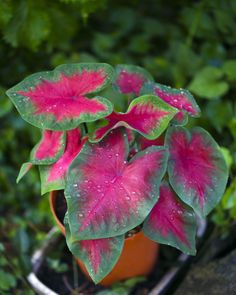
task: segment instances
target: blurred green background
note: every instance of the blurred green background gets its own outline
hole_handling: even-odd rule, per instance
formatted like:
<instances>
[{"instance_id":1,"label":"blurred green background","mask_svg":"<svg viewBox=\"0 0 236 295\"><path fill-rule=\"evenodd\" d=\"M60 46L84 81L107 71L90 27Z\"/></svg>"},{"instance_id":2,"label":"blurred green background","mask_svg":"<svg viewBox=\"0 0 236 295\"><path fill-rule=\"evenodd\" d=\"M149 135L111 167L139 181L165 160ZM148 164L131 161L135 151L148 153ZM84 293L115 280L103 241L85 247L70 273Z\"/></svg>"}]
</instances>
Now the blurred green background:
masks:
<instances>
[{"instance_id":1,"label":"blurred green background","mask_svg":"<svg viewBox=\"0 0 236 295\"><path fill-rule=\"evenodd\" d=\"M39 178L36 170L31 171L25 179L17 185L15 181L19 169L22 163L28 160L29 152L39 138L39 131L22 120L4 93L7 88L15 84L31 73L43 70L49 70L62 63L95 61L113 64L122 63L134 64L145 67L155 78L157 82L179 88L188 88L194 95L202 110L202 117L189 123L191 125L200 125L210 131L221 146L230 169L230 182L222 201L209 218L215 223L218 231L225 236L236 222L236 59L236 0L194 1L148 0L144 1L132 0L50 0L0 0L0 32L1 36L0 51L0 196L1 200L0 213L0 294L32 294L24 278L30 268L29 255L42 241L53 223L49 210L47 196L41 197Z\"/></svg>"}]
</instances>

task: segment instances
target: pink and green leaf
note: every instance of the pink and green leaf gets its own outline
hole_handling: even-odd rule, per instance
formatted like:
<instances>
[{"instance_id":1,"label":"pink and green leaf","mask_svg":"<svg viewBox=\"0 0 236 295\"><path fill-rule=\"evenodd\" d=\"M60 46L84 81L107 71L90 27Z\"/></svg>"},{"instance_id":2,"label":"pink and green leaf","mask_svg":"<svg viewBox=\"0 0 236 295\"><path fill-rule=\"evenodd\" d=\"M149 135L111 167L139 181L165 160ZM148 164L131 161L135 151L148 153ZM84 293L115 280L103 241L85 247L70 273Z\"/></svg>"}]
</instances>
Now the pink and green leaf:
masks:
<instances>
[{"instance_id":1,"label":"pink and green leaf","mask_svg":"<svg viewBox=\"0 0 236 295\"><path fill-rule=\"evenodd\" d=\"M46 165L51 164L57 161L60 157L64 151L65 148L66 136L65 132L57 131L45 130L43 131L42 132L42 137L39 143L35 146L31 152L30 158L30 162L33 164L38 165Z\"/></svg>"},{"instance_id":2,"label":"pink and green leaf","mask_svg":"<svg viewBox=\"0 0 236 295\"><path fill-rule=\"evenodd\" d=\"M166 170L168 152L165 147L151 147L137 154L128 162L128 145L127 136L120 128L110 132L109 136L97 144L86 143L79 154L71 165L68 173L65 191L65 195L67 200L69 222L71 226L72 235L79 234L80 240L104 238L111 237L123 234L143 222L156 202L158 197L160 182Z\"/></svg>"},{"instance_id":3,"label":"pink and green leaf","mask_svg":"<svg viewBox=\"0 0 236 295\"><path fill-rule=\"evenodd\" d=\"M16 180L17 183L19 183L19 182L29 171L32 167L33 166L31 162L27 162L23 164L22 165L19 172L18 176Z\"/></svg>"},{"instance_id":4,"label":"pink and green leaf","mask_svg":"<svg viewBox=\"0 0 236 295\"><path fill-rule=\"evenodd\" d=\"M138 146L139 146L141 150L143 150L151 146L163 146L164 144L164 138L162 134L161 136L155 139L151 140L141 136L140 135L137 139Z\"/></svg>"},{"instance_id":5,"label":"pink and green leaf","mask_svg":"<svg viewBox=\"0 0 236 295\"><path fill-rule=\"evenodd\" d=\"M203 216L207 215L217 204L220 200L224 192L228 177L228 170L223 156L218 145L208 132L201 128L197 127L193 128L191 132L182 127L172 127L167 131L165 144L169 147L170 156L168 166L168 171L170 184L181 199L195 210L199 214Z\"/></svg>"},{"instance_id":6,"label":"pink and green leaf","mask_svg":"<svg viewBox=\"0 0 236 295\"><path fill-rule=\"evenodd\" d=\"M151 75L144 69L138 66L128 65L120 64L122 65L117 65L115 69L115 81L113 85L115 89L119 91L120 93L128 95L139 96L141 90L145 82L152 81L153 81L153 79Z\"/></svg>"},{"instance_id":7,"label":"pink and green leaf","mask_svg":"<svg viewBox=\"0 0 236 295\"><path fill-rule=\"evenodd\" d=\"M158 201L145 221L143 227L144 234L151 239L159 243L167 244L177 248L178 249L187 254L195 255L196 253L195 245L196 225L196 218L194 213L191 208L185 205L178 199L173 191L167 183L163 183L160 188L160 196Z\"/></svg>"},{"instance_id":8,"label":"pink and green leaf","mask_svg":"<svg viewBox=\"0 0 236 295\"><path fill-rule=\"evenodd\" d=\"M66 145L64 153L61 156L56 162L50 165L40 165L39 167L41 182L41 190L42 194L53 190L57 190L64 189L65 185L65 180L66 174L71 163L78 154L86 141L88 140L85 138L81 139L81 134L78 129L74 129L66 132Z\"/></svg>"},{"instance_id":9,"label":"pink and green leaf","mask_svg":"<svg viewBox=\"0 0 236 295\"><path fill-rule=\"evenodd\" d=\"M121 254L123 248L124 240L124 235L117 236L117 237L101 239L89 240L84 240L80 241L78 238L78 235L72 236L67 218L66 216L64 222L66 230L66 239L68 247L74 256L81 260L85 266L90 276L95 284L99 283L105 276L111 272Z\"/></svg>"},{"instance_id":10,"label":"pink and green leaf","mask_svg":"<svg viewBox=\"0 0 236 295\"><path fill-rule=\"evenodd\" d=\"M31 75L18 84L7 91L7 94L15 105L23 119L35 126L43 129L56 130L69 130L77 127L81 122L91 122L104 117L111 113L113 108L112 104L107 99L97 96L90 98L87 97L88 94L95 93L103 89L110 84L113 78L113 71L112 67L106 64L89 63L82 64L71 64L59 66L52 71L42 72Z\"/></svg>"},{"instance_id":11,"label":"pink and green leaf","mask_svg":"<svg viewBox=\"0 0 236 295\"><path fill-rule=\"evenodd\" d=\"M186 117L185 113L186 113L193 117L198 117L200 113L200 109L191 93L187 90L183 89L177 89L157 83L146 83L143 88L141 92L142 94L146 93L154 94L173 107L179 110L175 117L175 120L177 124L183 124L187 121Z\"/></svg>"},{"instance_id":12,"label":"pink and green leaf","mask_svg":"<svg viewBox=\"0 0 236 295\"><path fill-rule=\"evenodd\" d=\"M145 95L140 97L133 100L130 105L126 113L118 113L114 112L105 118L107 125L101 127L94 131L91 141L96 142L102 139L109 131L118 127L123 126L129 129L136 131L145 137L149 139L154 139L158 137L167 127L170 120L174 117L178 110L170 106L157 97L153 95Z\"/></svg>"}]
</instances>

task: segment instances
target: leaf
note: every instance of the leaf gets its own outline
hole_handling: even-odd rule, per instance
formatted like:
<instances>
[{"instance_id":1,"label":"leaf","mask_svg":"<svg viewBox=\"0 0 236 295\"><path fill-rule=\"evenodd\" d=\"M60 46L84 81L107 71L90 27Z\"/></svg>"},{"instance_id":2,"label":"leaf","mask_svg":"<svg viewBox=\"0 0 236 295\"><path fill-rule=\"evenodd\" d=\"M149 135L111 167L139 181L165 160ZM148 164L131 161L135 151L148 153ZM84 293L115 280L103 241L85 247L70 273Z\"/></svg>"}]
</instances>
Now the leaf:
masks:
<instances>
[{"instance_id":1,"label":"leaf","mask_svg":"<svg viewBox=\"0 0 236 295\"><path fill-rule=\"evenodd\" d=\"M145 82L149 81L153 81L153 79L151 75L144 69L138 66L120 64L116 66L115 71L115 81L113 84L114 88L121 93L129 95L131 94L137 96L140 94L140 91Z\"/></svg>"},{"instance_id":2,"label":"leaf","mask_svg":"<svg viewBox=\"0 0 236 295\"><path fill-rule=\"evenodd\" d=\"M230 81L235 81L236 79L236 73L235 68L236 70L236 60L230 60L226 61L223 65L222 71L223 69L223 71L227 76Z\"/></svg>"},{"instance_id":3,"label":"leaf","mask_svg":"<svg viewBox=\"0 0 236 295\"><path fill-rule=\"evenodd\" d=\"M71 235L69 223L66 214L64 221L65 226L66 230L66 241L69 249L73 255L82 261L95 284L99 283L113 268L117 261L120 256L121 252L123 248L124 240L124 235L119 236L112 238L91 240L87 240L79 241L79 235Z\"/></svg>"},{"instance_id":4,"label":"leaf","mask_svg":"<svg viewBox=\"0 0 236 295\"><path fill-rule=\"evenodd\" d=\"M16 278L11 274L4 271L0 269L0 290L5 290L5 291L9 290L14 287L16 286L17 282Z\"/></svg>"},{"instance_id":5,"label":"leaf","mask_svg":"<svg viewBox=\"0 0 236 295\"><path fill-rule=\"evenodd\" d=\"M153 95L145 95L140 97L133 100L130 105L126 113L118 113L114 112L105 118L107 125L97 129L91 137L91 141L96 142L100 140L112 129L122 126L133 130L138 132L145 137L149 139L154 139L158 137L167 127L169 122L173 118L177 111L177 110L167 104L157 97Z\"/></svg>"},{"instance_id":6,"label":"leaf","mask_svg":"<svg viewBox=\"0 0 236 295\"><path fill-rule=\"evenodd\" d=\"M66 132L66 145L65 150L61 157L57 161L51 165L40 165L39 167L41 182L41 193L44 194L49 191L56 190L64 189L65 185L65 177L68 169L71 163L80 151L87 139L88 138L81 138L81 134L78 129L74 129Z\"/></svg>"},{"instance_id":7,"label":"leaf","mask_svg":"<svg viewBox=\"0 0 236 295\"><path fill-rule=\"evenodd\" d=\"M216 98L222 96L228 91L229 87L228 83L227 83L223 81L222 80L224 74L222 70L218 68L207 66L197 73L193 80L191 82L188 88L194 93L199 96L207 99L211 99Z\"/></svg>"},{"instance_id":8,"label":"leaf","mask_svg":"<svg viewBox=\"0 0 236 295\"><path fill-rule=\"evenodd\" d=\"M226 128L229 123L229 122L233 117L233 107L232 102L228 101L222 101L222 99L216 99L214 100L208 101L205 107L206 119L210 121L214 128L216 128L220 134L225 126Z\"/></svg>"},{"instance_id":9,"label":"leaf","mask_svg":"<svg viewBox=\"0 0 236 295\"><path fill-rule=\"evenodd\" d=\"M160 188L160 197L158 201L147 218L144 223L143 230L144 234L151 239L159 243L167 244L177 248L178 249L187 254L196 255L195 243L196 227L196 222L195 215L191 209L180 201L167 183L163 183Z\"/></svg>"},{"instance_id":10,"label":"leaf","mask_svg":"<svg viewBox=\"0 0 236 295\"><path fill-rule=\"evenodd\" d=\"M28 172L32 167L33 166L31 162L27 162L23 164L22 165L19 172L16 182L19 183L19 182Z\"/></svg>"},{"instance_id":11,"label":"leaf","mask_svg":"<svg viewBox=\"0 0 236 295\"><path fill-rule=\"evenodd\" d=\"M208 132L201 128L197 127L194 128L190 131L182 127L172 127L167 131L165 144L169 147L170 156L169 159L168 168L169 180L171 185L180 198L187 204L193 208L196 212L202 216L207 215L217 204L220 200L224 192L228 177L228 170L223 156L218 145Z\"/></svg>"},{"instance_id":12,"label":"leaf","mask_svg":"<svg viewBox=\"0 0 236 295\"><path fill-rule=\"evenodd\" d=\"M80 153L76 158L71 165L68 173L65 194L67 201L68 213L68 217L71 228L72 236L79 234L80 240L103 238L115 236L125 233L129 230L140 224L146 217L158 199L159 186L166 169L168 153L165 147L151 147L137 154L127 163L128 149L127 135L120 129L116 129L109 134L105 139L96 144L86 143Z\"/></svg>"},{"instance_id":13,"label":"leaf","mask_svg":"<svg viewBox=\"0 0 236 295\"><path fill-rule=\"evenodd\" d=\"M154 145L155 146L163 146L164 144L164 138L165 137L161 136L153 140L146 139L145 137L140 136L137 138L137 142L141 150L143 150L149 147Z\"/></svg>"},{"instance_id":14,"label":"leaf","mask_svg":"<svg viewBox=\"0 0 236 295\"><path fill-rule=\"evenodd\" d=\"M186 120L185 116L185 112L194 117L198 117L200 113L200 109L191 93L187 90L183 89L177 89L157 83L146 83L143 88L141 92L142 94L147 93L155 94L156 95L161 99L173 107L179 110L180 111L176 114L175 119L178 123L184 123L184 120Z\"/></svg>"},{"instance_id":15,"label":"leaf","mask_svg":"<svg viewBox=\"0 0 236 295\"><path fill-rule=\"evenodd\" d=\"M113 76L113 70L109 65L105 64L89 63L91 64L82 63L80 64L69 64L59 66L52 71L42 72L31 75L21 82L7 91L7 94L15 105L23 119L35 126L43 129L56 130L68 130L76 127L83 122L91 122L106 116L112 112L112 104L104 98L98 97L88 98L86 95L99 91L109 84Z\"/></svg>"},{"instance_id":16,"label":"leaf","mask_svg":"<svg viewBox=\"0 0 236 295\"><path fill-rule=\"evenodd\" d=\"M229 171L233 163L233 158L231 154L230 150L224 147L219 148L221 149L221 152L223 155L228 168Z\"/></svg>"},{"instance_id":17,"label":"leaf","mask_svg":"<svg viewBox=\"0 0 236 295\"><path fill-rule=\"evenodd\" d=\"M231 208L236 207L236 179L234 179L234 180L231 184L227 189L222 199L222 204L224 209L233 209Z\"/></svg>"},{"instance_id":18,"label":"leaf","mask_svg":"<svg viewBox=\"0 0 236 295\"><path fill-rule=\"evenodd\" d=\"M64 151L65 148L66 136L65 132L57 131L44 130L43 132L42 130L42 137L39 143L35 146L31 152L30 159L31 163L36 165L40 165L45 164L45 165L54 163L58 160Z\"/></svg>"},{"instance_id":19,"label":"leaf","mask_svg":"<svg viewBox=\"0 0 236 295\"><path fill-rule=\"evenodd\" d=\"M13 106L11 102L5 94L5 89L0 86L0 118L6 115L11 111L12 107Z\"/></svg>"}]
</instances>

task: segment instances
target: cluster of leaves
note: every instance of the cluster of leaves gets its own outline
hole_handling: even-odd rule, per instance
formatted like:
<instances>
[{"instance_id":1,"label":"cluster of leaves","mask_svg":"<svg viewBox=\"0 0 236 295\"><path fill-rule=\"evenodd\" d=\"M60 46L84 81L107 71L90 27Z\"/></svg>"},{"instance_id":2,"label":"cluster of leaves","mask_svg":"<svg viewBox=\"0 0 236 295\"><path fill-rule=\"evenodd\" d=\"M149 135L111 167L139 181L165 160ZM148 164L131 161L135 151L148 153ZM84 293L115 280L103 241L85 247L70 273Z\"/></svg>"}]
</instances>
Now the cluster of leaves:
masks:
<instances>
[{"instance_id":1,"label":"cluster of leaves","mask_svg":"<svg viewBox=\"0 0 236 295\"><path fill-rule=\"evenodd\" d=\"M1 234L4 243L11 242L17 248L13 238L21 227L26 228L31 247L35 248L37 243L42 239L51 222L46 198L39 198L39 184L37 175L32 168L31 176L16 186L15 181L21 163L27 160L29 150L37 142L40 135L17 116L10 102L4 95L5 90L26 76L41 69L51 68L63 63L74 62L102 61L114 64L120 63L139 64L149 70L158 81L176 87L188 88L204 69L206 82L202 79L191 90L197 97L202 113L201 118L189 122L189 126L200 125L205 127L224 148L223 151L230 169L230 187L214 212L213 219L224 234L236 223L236 201L235 186L232 181L236 175L236 137L235 74L234 65L236 61L235 14L236 9L234 0L222 1L200 1L190 2L186 0L174 3L170 0L124 1L107 1L106 9L97 11L88 18L85 26L82 20L81 9L75 8L75 2L87 3L89 13L91 1L38 1L22 1L5 0L0 2L0 30L3 38L0 47L0 124L1 122L0 135L2 139L0 143L0 187L1 201ZM8 253L23 277L26 271L17 264L20 254L11 249ZM40 20L41 10L50 24L45 37L45 17ZM22 7L24 14L16 18L18 7ZM103 6L102 1L93 1L98 9ZM6 37L10 31L13 38L8 42ZM117 109L121 110L123 106L121 101ZM217 72L212 80L212 71ZM209 96L213 89L219 89ZM208 94L203 93L202 86ZM4 272L9 271L4 266ZM223 200L230 200L229 204Z\"/></svg>"},{"instance_id":2,"label":"cluster of leaves","mask_svg":"<svg viewBox=\"0 0 236 295\"><path fill-rule=\"evenodd\" d=\"M48 49L55 47L60 39L60 43L61 48L68 46L68 41L78 32L78 23L82 24L87 18L89 14L100 8L104 7L106 0L95 1L87 0L58 0L49 2L45 0L41 1L27 0L22 0L18 1L12 0L5 0L0 2L0 29L2 32L4 40L12 46L15 47L22 46L36 51L43 42L47 41Z\"/></svg>"},{"instance_id":3,"label":"cluster of leaves","mask_svg":"<svg viewBox=\"0 0 236 295\"><path fill-rule=\"evenodd\" d=\"M9 89L7 93L21 115L23 119L42 130L42 140L31 150L30 161L22 165L18 180L22 178L34 164L39 166L42 185L42 194L54 190L64 189L67 202L67 212L64 220L68 247L74 255L81 259L95 283L100 282L113 268L122 252L125 236L128 231L143 224L143 233L154 241L174 246L188 254L195 254L196 219L194 211L203 218L217 205L225 189L228 177L228 169L220 149L208 132L200 128L194 128L190 131L182 126L187 124L189 114L192 118L199 116L200 110L193 97L188 91L175 89L155 82L149 73L137 66L117 65L114 69L107 64L97 63L64 64L49 72L42 72L31 75L15 86ZM117 112L115 103L120 100L126 101L127 111ZM80 127L85 123L85 131ZM161 138L166 130L165 139ZM108 99L112 97L113 103Z\"/></svg>"}]
</instances>

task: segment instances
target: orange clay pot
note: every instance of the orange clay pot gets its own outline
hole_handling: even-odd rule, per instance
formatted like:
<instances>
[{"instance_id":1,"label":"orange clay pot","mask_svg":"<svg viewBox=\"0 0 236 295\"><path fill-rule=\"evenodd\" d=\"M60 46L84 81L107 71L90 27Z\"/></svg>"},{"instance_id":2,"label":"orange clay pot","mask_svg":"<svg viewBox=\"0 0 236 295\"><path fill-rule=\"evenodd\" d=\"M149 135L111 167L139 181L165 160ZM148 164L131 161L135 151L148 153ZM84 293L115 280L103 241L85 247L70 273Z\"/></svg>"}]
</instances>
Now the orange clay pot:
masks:
<instances>
[{"instance_id":1,"label":"orange clay pot","mask_svg":"<svg viewBox=\"0 0 236 295\"><path fill-rule=\"evenodd\" d=\"M145 236L141 231L131 237L125 239L124 246L121 255L113 269L99 284L105 286L107 286L115 282L137 276L145 276L149 274L152 270L157 259L158 254L159 246L156 242L152 241ZM57 191L50 192L50 204L51 210L58 226L63 234L65 235L65 228L58 218L55 211L55 202L57 195ZM85 267L81 261L78 258L77 261L82 271L90 281L91 279Z\"/></svg>"}]
</instances>

